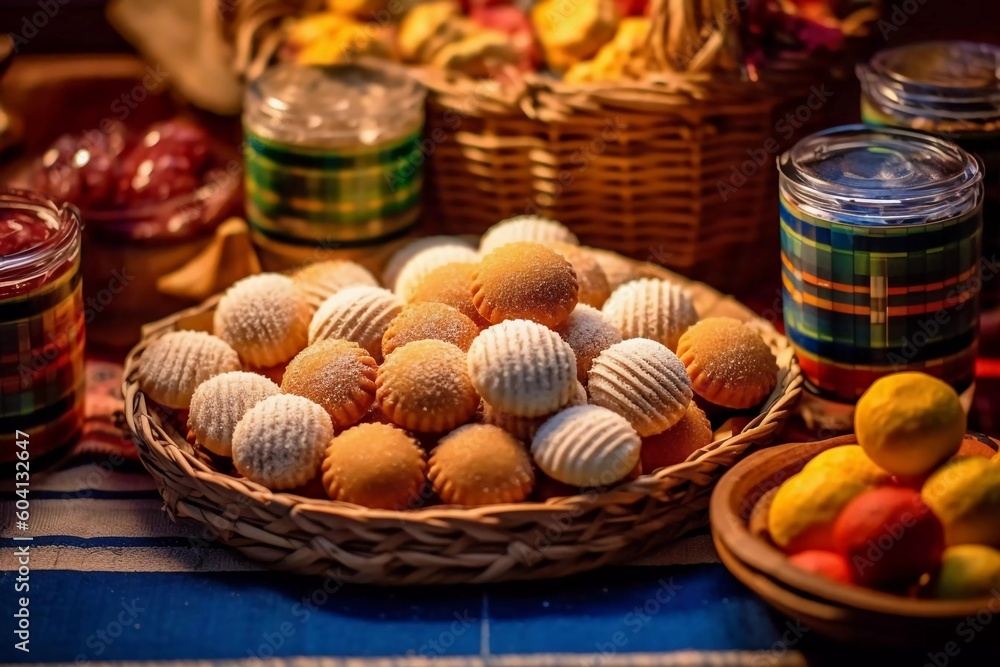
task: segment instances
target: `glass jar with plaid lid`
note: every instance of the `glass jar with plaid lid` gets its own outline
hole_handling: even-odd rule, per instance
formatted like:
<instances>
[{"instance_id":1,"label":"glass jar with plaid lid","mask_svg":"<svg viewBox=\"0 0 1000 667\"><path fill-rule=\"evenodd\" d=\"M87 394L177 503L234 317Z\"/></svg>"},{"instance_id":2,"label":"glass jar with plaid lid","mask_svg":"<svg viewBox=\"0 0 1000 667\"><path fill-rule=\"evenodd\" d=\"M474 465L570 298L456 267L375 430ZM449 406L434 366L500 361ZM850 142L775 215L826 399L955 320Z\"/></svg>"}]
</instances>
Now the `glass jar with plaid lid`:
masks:
<instances>
[{"instance_id":1,"label":"glass jar with plaid lid","mask_svg":"<svg viewBox=\"0 0 1000 667\"><path fill-rule=\"evenodd\" d=\"M808 422L826 428L850 428L851 406L876 378L896 371L919 370L943 379L971 399L978 342L979 296L984 284L999 277L982 262L983 167L978 160L954 144L933 136L905 130L856 125L832 128L807 137L779 158L781 254L785 328L801 363L810 397L802 405Z\"/></svg>"},{"instance_id":2,"label":"glass jar with plaid lid","mask_svg":"<svg viewBox=\"0 0 1000 667\"><path fill-rule=\"evenodd\" d=\"M0 462L6 466L15 461L18 442L30 441L32 462L72 443L81 430L83 420L85 316L81 291L80 251L81 229L79 214L73 206L61 206L30 191L0 191Z\"/></svg>"}]
</instances>

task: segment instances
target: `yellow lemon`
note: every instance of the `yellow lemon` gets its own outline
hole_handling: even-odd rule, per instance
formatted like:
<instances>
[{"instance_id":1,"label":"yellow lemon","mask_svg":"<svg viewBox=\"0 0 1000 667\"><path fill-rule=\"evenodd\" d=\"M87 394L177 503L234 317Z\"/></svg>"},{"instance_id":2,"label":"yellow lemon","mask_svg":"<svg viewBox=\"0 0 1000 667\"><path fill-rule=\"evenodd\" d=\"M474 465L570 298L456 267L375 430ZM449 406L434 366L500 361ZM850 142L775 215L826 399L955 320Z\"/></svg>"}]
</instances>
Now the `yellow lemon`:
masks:
<instances>
[{"instance_id":1,"label":"yellow lemon","mask_svg":"<svg viewBox=\"0 0 1000 667\"><path fill-rule=\"evenodd\" d=\"M857 403L855 414L855 432L859 444L875 463L892 473L905 476L926 474L957 452L966 430L966 417L957 394L952 387L940 380L919 372L906 372L886 376L874 382Z\"/></svg>"},{"instance_id":2,"label":"yellow lemon","mask_svg":"<svg viewBox=\"0 0 1000 667\"><path fill-rule=\"evenodd\" d=\"M994 595L1000 588L1000 551L983 545L961 545L947 548L942 557L942 564L932 589L935 597L942 599L969 599Z\"/></svg>"},{"instance_id":3,"label":"yellow lemon","mask_svg":"<svg viewBox=\"0 0 1000 667\"><path fill-rule=\"evenodd\" d=\"M1000 452L998 452L992 459L993 462L996 463L1000 463Z\"/></svg>"},{"instance_id":4,"label":"yellow lemon","mask_svg":"<svg viewBox=\"0 0 1000 667\"><path fill-rule=\"evenodd\" d=\"M772 501L768 515L768 529L772 539L778 546L788 551L795 552L808 549L832 550L832 526L843 507L859 494L874 487L869 483L823 468L817 468L808 472L804 471L791 477L779 488Z\"/></svg>"},{"instance_id":5,"label":"yellow lemon","mask_svg":"<svg viewBox=\"0 0 1000 667\"><path fill-rule=\"evenodd\" d=\"M846 445L829 449L817 455L804 466L802 472L809 473L815 471L824 470L829 474L836 473L855 480L874 486L885 484L891 482L892 474L875 464L859 445Z\"/></svg>"},{"instance_id":6,"label":"yellow lemon","mask_svg":"<svg viewBox=\"0 0 1000 667\"><path fill-rule=\"evenodd\" d=\"M945 527L946 544L950 545L981 544L1000 547L1000 466L982 457L954 458L931 475L921 490L922 499L934 512Z\"/></svg>"}]
</instances>

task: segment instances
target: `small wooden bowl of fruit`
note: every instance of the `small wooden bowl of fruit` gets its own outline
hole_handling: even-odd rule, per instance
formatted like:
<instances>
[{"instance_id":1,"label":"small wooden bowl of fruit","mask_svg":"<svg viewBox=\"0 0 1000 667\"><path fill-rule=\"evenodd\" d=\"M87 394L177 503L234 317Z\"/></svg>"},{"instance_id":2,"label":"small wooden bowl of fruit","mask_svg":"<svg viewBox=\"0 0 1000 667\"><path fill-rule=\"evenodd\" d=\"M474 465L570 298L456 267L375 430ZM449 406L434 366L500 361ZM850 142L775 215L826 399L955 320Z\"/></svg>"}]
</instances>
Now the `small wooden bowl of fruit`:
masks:
<instances>
[{"instance_id":1,"label":"small wooden bowl of fruit","mask_svg":"<svg viewBox=\"0 0 1000 667\"><path fill-rule=\"evenodd\" d=\"M965 416L953 389L921 373L901 373L877 381L857 405L854 434L817 442L772 447L752 455L730 470L719 482L711 500L710 516L714 542L720 557L731 573L775 608L820 634L842 641L872 645L940 647L947 654L975 640L978 646L1000 642L1000 624L989 623L1000 610L1000 457L997 440L965 431Z\"/></svg>"}]
</instances>

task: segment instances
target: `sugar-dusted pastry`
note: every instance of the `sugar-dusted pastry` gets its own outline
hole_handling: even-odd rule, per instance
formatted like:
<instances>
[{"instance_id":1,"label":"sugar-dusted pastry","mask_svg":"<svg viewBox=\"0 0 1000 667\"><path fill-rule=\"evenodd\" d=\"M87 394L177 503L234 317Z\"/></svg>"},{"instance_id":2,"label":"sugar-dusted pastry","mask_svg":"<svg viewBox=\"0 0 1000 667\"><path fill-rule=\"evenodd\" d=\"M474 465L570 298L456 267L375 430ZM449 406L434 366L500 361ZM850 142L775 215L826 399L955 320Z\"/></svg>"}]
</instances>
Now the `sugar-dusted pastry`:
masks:
<instances>
[{"instance_id":1,"label":"sugar-dusted pastry","mask_svg":"<svg viewBox=\"0 0 1000 667\"><path fill-rule=\"evenodd\" d=\"M455 262L434 269L419 280L414 287L409 299L410 304L429 302L440 303L454 307L472 320L481 331L491 325L478 311L473 303L470 285L475 264Z\"/></svg>"},{"instance_id":2,"label":"sugar-dusted pastry","mask_svg":"<svg viewBox=\"0 0 1000 667\"><path fill-rule=\"evenodd\" d=\"M290 277L278 274L259 274L242 279L229 288L219 302L214 315L214 333L228 343L249 366L272 366L288 360L304 348L308 342L309 320L313 312L303 292Z\"/></svg>"},{"instance_id":3,"label":"sugar-dusted pastry","mask_svg":"<svg viewBox=\"0 0 1000 667\"><path fill-rule=\"evenodd\" d=\"M692 401L681 419L672 427L661 433L643 438L641 453L642 469L649 474L657 469L670 466L685 461L691 454L712 442L713 434L712 427L705 413Z\"/></svg>"},{"instance_id":4,"label":"sugar-dusted pastry","mask_svg":"<svg viewBox=\"0 0 1000 667\"><path fill-rule=\"evenodd\" d=\"M326 339L343 339L358 343L363 348L378 362L382 360L381 345L383 336L389 324L402 310L403 302L391 292L382 288L370 286L351 286L341 290L323 302L312 318L307 332L310 344Z\"/></svg>"},{"instance_id":5,"label":"sugar-dusted pastry","mask_svg":"<svg viewBox=\"0 0 1000 667\"><path fill-rule=\"evenodd\" d=\"M584 386L577 382L575 391L567 404L552 413L535 417L521 417L500 411L484 401L482 405L482 422L500 427L518 439L524 442L530 442L541 425L560 410L570 407L587 404L587 395Z\"/></svg>"},{"instance_id":6,"label":"sugar-dusted pastry","mask_svg":"<svg viewBox=\"0 0 1000 667\"><path fill-rule=\"evenodd\" d=\"M619 330L597 309L580 303L574 310L566 322L556 330L575 352L578 378L583 383L587 383L587 375L594 359L603 351L612 345L621 342L623 338Z\"/></svg>"},{"instance_id":7,"label":"sugar-dusted pastry","mask_svg":"<svg viewBox=\"0 0 1000 667\"><path fill-rule=\"evenodd\" d=\"M758 332L746 324L732 318L717 317L705 319L693 326L682 336L678 345L678 355L685 366L694 391L711 403L729 408L742 409L757 405L769 395L776 385L778 368L775 356Z\"/></svg>"},{"instance_id":8,"label":"sugar-dusted pastry","mask_svg":"<svg viewBox=\"0 0 1000 667\"><path fill-rule=\"evenodd\" d=\"M527 320L509 320L493 326L480 333L471 346L468 355L469 375L476 390L485 401L498 410L520 417L535 417L553 412L568 402L576 390L577 383L576 362L572 348L556 333L537 323Z\"/></svg>"},{"instance_id":9,"label":"sugar-dusted pastry","mask_svg":"<svg viewBox=\"0 0 1000 667\"><path fill-rule=\"evenodd\" d=\"M560 411L539 428L531 444L531 453L538 467L547 475L558 481L577 487L604 487L626 478L636 467L640 459L640 437L625 418L605 408L594 405L584 405Z\"/></svg>"},{"instance_id":10,"label":"sugar-dusted pastry","mask_svg":"<svg viewBox=\"0 0 1000 667\"><path fill-rule=\"evenodd\" d=\"M340 429L347 428L362 419L375 401L377 365L373 358L355 342L341 339L326 339L311 345L294 357L285 370L281 386L282 392L304 397L323 407L330 416L335 428Z\"/></svg>"},{"instance_id":11,"label":"sugar-dusted pastry","mask_svg":"<svg viewBox=\"0 0 1000 667\"><path fill-rule=\"evenodd\" d=\"M472 506L520 502L530 494L535 479L530 456L524 444L499 427L486 424L468 424L453 431L440 440L430 455L428 476L436 493L447 504Z\"/></svg>"},{"instance_id":12,"label":"sugar-dusted pastry","mask_svg":"<svg viewBox=\"0 0 1000 667\"><path fill-rule=\"evenodd\" d=\"M360 285L379 286L379 282L369 270L360 264L345 260L327 260L308 265L296 271L292 276L305 294L313 309L317 309L321 303L341 289L349 286Z\"/></svg>"},{"instance_id":13,"label":"sugar-dusted pastry","mask_svg":"<svg viewBox=\"0 0 1000 667\"><path fill-rule=\"evenodd\" d=\"M303 397L286 394L279 394L265 399L252 407L236 425L232 440L232 458L236 470L245 477L272 490L282 490L304 485L316 475L325 449L333 436L333 427L329 415L322 407Z\"/></svg>"},{"instance_id":14,"label":"sugar-dusted pastry","mask_svg":"<svg viewBox=\"0 0 1000 667\"><path fill-rule=\"evenodd\" d=\"M328 495L331 499L378 509L391 509L402 510L418 506L426 478L426 454L413 437L395 426L379 423L367 423L355 426L336 436L326 449L322 463L322 480Z\"/></svg>"},{"instance_id":15,"label":"sugar-dusted pastry","mask_svg":"<svg viewBox=\"0 0 1000 667\"><path fill-rule=\"evenodd\" d=\"M235 427L249 409L261 401L280 392L278 385L260 374L238 371L232 371L213 377L199 385L192 396L188 420L188 424L198 443L216 455L228 457L232 456L232 440Z\"/></svg>"},{"instance_id":16,"label":"sugar-dusted pastry","mask_svg":"<svg viewBox=\"0 0 1000 667\"><path fill-rule=\"evenodd\" d=\"M678 284L664 280L645 278L629 282L615 290L603 306L602 311L609 321L621 331L623 338L646 338L660 342L672 350L676 350L681 335L692 325L698 321L698 314L687 291Z\"/></svg>"},{"instance_id":17,"label":"sugar-dusted pastry","mask_svg":"<svg viewBox=\"0 0 1000 667\"><path fill-rule=\"evenodd\" d=\"M479 398L469 377L465 352L453 344L437 340L414 341L396 349L378 369L376 398L381 411L396 424L410 430L421 432L445 432L471 420L479 407Z\"/></svg>"},{"instance_id":18,"label":"sugar-dusted pastry","mask_svg":"<svg viewBox=\"0 0 1000 667\"><path fill-rule=\"evenodd\" d=\"M418 253L431 247L455 246L474 249L471 243L459 237L444 235L436 235L415 239L404 245L394 252L387 262L382 272L383 285L390 289L394 289L399 273L404 266Z\"/></svg>"},{"instance_id":19,"label":"sugar-dusted pastry","mask_svg":"<svg viewBox=\"0 0 1000 667\"><path fill-rule=\"evenodd\" d=\"M579 303L600 308L612 293L603 270L591 252L587 249L577 245L560 242L546 244L566 259L571 265L577 277L579 288L578 299Z\"/></svg>"},{"instance_id":20,"label":"sugar-dusted pastry","mask_svg":"<svg viewBox=\"0 0 1000 667\"><path fill-rule=\"evenodd\" d=\"M185 331L176 331L165 334L153 341L144 351L139 363L138 378L141 389L151 399L168 408L185 409L189 407L192 396L199 385L213 376L241 369L240 359L236 352L222 340L205 332Z\"/></svg>"},{"instance_id":21,"label":"sugar-dusted pastry","mask_svg":"<svg viewBox=\"0 0 1000 667\"><path fill-rule=\"evenodd\" d=\"M479 332L479 328L467 317L456 309L441 303L425 302L406 306L390 323L383 337L382 344L382 353L385 358L396 349L414 341L433 339L451 343L466 352Z\"/></svg>"},{"instance_id":22,"label":"sugar-dusted pastry","mask_svg":"<svg viewBox=\"0 0 1000 667\"><path fill-rule=\"evenodd\" d=\"M607 280L612 293L622 285L630 281L646 277L641 264L624 256L614 252L602 249L587 247L592 255L601 267Z\"/></svg>"},{"instance_id":23,"label":"sugar-dusted pastry","mask_svg":"<svg viewBox=\"0 0 1000 667\"><path fill-rule=\"evenodd\" d=\"M472 264L479 260L479 256L476 250L464 245L441 245L424 249L417 253L407 261L400 270L395 282L394 291L405 301L409 300L422 278L435 269L444 265L456 262Z\"/></svg>"},{"instance_id":24,"label":"sugar-dusted pastry","mask_svg":"<svg viewBox=\"0 0 1000 667\"><path fill-rule=\"evenodd\" d=\"M683 365L674 353L660 343L647 339L635 338L613 345L595 358L588 376L588 390L591 403L605 407L625 417L641 436L650 436L668 429L682 418L692 398L690 383Z\"/></svg>"},{"instance_id":25,"label":"sugar-dusted pastry","mask_svg":"<svg viewBox=\"0 0 1000 667\"><path fill-rule=\"evenodd\" d=\"M485 256L474 269L470 288L474 305L484 318L494 324L507 320L528 319L553 328L565 322L577 303L579 286L571 265L560 255L547 247L533 243L516 242L503 245Z\"/></svg>"},{"instance_id":26,"label":"sugar-dusted pastry","mask_svg":"<svg viewBox=\"0 0 1000 667\"><path fill-rule=\"evenodd\" d=\"M498 222L489 228L481 237L479 250L481 254L485 255L506 244L516 242L524 242L544 244L557 243L579 244L578 238L566 227L557 221L534 215L521 215Z\"/></svg>"}]
</instances>

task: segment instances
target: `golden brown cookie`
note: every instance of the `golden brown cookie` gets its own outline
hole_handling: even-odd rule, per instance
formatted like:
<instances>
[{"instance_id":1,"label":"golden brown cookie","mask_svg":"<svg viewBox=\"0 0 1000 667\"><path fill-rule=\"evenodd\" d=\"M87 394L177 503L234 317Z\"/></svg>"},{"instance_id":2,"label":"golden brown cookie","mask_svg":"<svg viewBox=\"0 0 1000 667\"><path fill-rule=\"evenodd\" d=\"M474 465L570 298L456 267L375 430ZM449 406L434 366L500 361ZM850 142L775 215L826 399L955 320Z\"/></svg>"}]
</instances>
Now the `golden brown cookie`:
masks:
<instances>
[{"instance_id":1,"label":"golden brown cookie","mask_svg":"<svg viewBox=\"0 0 1000 667\"><path fill-rule=\"evenodd\" d=\"M523 501L532 491L534 475L530 457L524 445L504 430L488 424L469 424L456 429L443 438L433 450L429 462L429 477L437 494L447 504L473 506Z\"/></svg>"},{"instance_id":2,"label":"golden brown cookie","mask_svg":"<svg viewBox=\"0 0 1000 667\"><path fill-rule=\"evenodd\" d=\"M285 370L281 387L283 393L305 397L324 408L330 416L336 429L347 428L362 419L374 402L376 390L377 364L371 356L356 343L341 339L327 339L311 345L294 357Z\"/></svg>"},{"instance_id":3,"label":"golden brown cookie","mask_svg":"<svg viewBox=\"0 0 1000 667\"><path fill-rule=\"evenodd\" d=\"M572 266L556 252L539 244L516 242L503 245L484 257L473 271L471 290L473 302L481 315L494 325L505 320L528 319L554 329L565 322L577 303L579 286Z\"/></svg>"},{"instance_id":4,"label":"golden brown cookie","mask_svg":"<svg viewBox=\"0 0 1000 667\"><path fill-rule=\"evenodd\" d=\"M389 324L402 310L403 303L397 296L385 289L371 286L350 286L339 291L323 303L312 318L308 331L310 344L325 339L343 339L358 343L363 348L379 363L382 358L381 345L384 334Z\"/></svg>"},{"instance_id":5,"label":"golden brown cookie","mask_svg":"<svg viewBox=\"0 0 1000 667\"><path fill-rule=\"evenodd\" d=\"M437 340L421 340L397 348L378 369L376 399L383 413L396 424L410 430L421 432L445 432L471 420L479 407L479 398L469 377L465 352L452 344Z\"/></svg>"},{"instance_id":6,"label":"golden brown cookie","mask_svg":"<svg viewBox=\"0 0 1000 667\"><path fill-rule=\"evenodd\" d=\"M312 310L303 292L291 278L283 275L264 273L244 278L230 287L218 303L214 316L214 333L228 343L246 364L256 366L272 366L286 361L303 349L308 343L309 322Z\"/></svg>"},{"instance_id":7,"label":"golden brown cookie","mask_svg":"<svg viewBox=\"0 0 1000 667\"><path fill-rule=\"evenodd\" d=\"M308 265L297 270L292 276L305 294L307 299L314 310L318 308L325 300L343 288L355 285L365 285L378 287L379 283L375 277L369 270L357 263L345 260L327 260Z\"/></svg>"},{"instance_id":8,"label":"golden brown cookie","mask_svg":"<svg viewBox=\"0 0 1000 667\"><path fill-rule=\"evenodd\" d=\"M407 305L390 323L383 337L382 344L383 357L386 357L396 349L414 341L434 339L452 343L464 351L468 350L472 342L479 333L479 329L471 320L456 309L441 303L427 302Z\"/></svg>"},{"instance_id":9,"label":"golden brown cookie","mask_svg":"<svg viewBox=\"0 0 1000 667\"><path fill-rule=\"evenodd\" d=\"M404 431L394 426L378 423L356 425L333 438L326 450L322 464L322 479L328 495L331 499L378 509L407 509L419 506L426 477L425 453L416 440Z\"/></svg>"},{"instance_id":10,"label":"golden brown cookie","mask_svg":"<svg viewBox=\"0 0 1000 667\"><path fill-rule=\"evenodd\" d=\"M233 432L236 425L249 409L266 398L280 393L279 386L267 378L255 373L236 371L215 376L199 385L192 396L188 419L188 424L198 443L216 455L231 457Z\"/></svg>"},{"instance_id":11,"label":"golden brown cookie","mask_svg":"<svg viewBox=\"0 0 1000 667\"><path fill-rule=\"evenodd\" d=\"M149 398L166 407L177 409L185 409L189 407L193 395L198 386L213 376L241 369L240 359L235 351L221 339L203 332L187 331L176 331L165 334L153 341L144 351L139 361L138 378L140 387Z\"/></svg>"},{"instance_id":12,"label":"golden brown cookie","mask_svg":"<svg viewBox=\"0 0 1000 667\"><path fill-rule=\"evenodd\" d=\"M758 332L746 324L732 318L716 317L703 320L693 326L682 336L678 345L678 355L686 368L694 391L711 403L729 408L742 409L756 406L769 395L776 385L778 368L775 356Z\"/></svg>"},{"instance_id":13,"label":"golden brown cookie","mask_svg":"<svg viewBox=\"0 0 1000 667\"><path fill-rule=\"evenodd\" d=\"M580 304L585 304L599 309L612 293L607 279L599 263L589 250L578 245L556 242L546 245L558 253L570 263L577 277L579 288L578 300Z\"/></svg>"},{"instance_id":14,"label":"golden brown cookie","mask_svg":"<svg viewBox=\"0 0 1000 667\"><path fill-rule=\"evenodd\" d=\"M622 336L618 329L597 309L580 303L564 324L556 330L575 352L578 378L581 383L587 383L587 375L592 365L593 359L610 346L622 341Z\"/></svg>"},{"instance_id":15,"label":"golden brown cookie","mask_svg":"<svg viewBox=\"0 0 1000 667\"><path fill-rule=\"evenodd\" d=\"M516 438L524 442L530 442L540 426L555 414L555 412L536 417L520 417L500 411L483 401L482 408L482 422L502 428ZM588 403L585 387L578 382L576 386L576 390L566 405L562 406L556 411Z\"/></svg>"},{"instance_id":16,"label":"golden brown cookie","mask_svg":"<svg viewBox=\"0 0 1000 667\"><path fill-rule=\"evenodd\" d=\"M685 461L691 454L712 442L713 434L710 422L704 412L692 401L689 405L683 417L675 425L663 432L642 439L641 459L643 470L650 473L657 469L670 466Z\"/></svg>"},{"instance_id":17,"label":"golden brown cookie","mask_svg":"<svg viewBox=\"0 0 1000 667\"><path fill-rule=\"evenodd\" d=\"M471 287L472 275L475 265L466 263L456 262L436 268L421 278L417 283L410 296L409 303L437 302L454 307L472 320L481 331L491 325L477 310L472 300Z\"/></svg>"},{"instance_id":18,"label":"golden brown cookie","mask_svg":"<svg viewBox=\"0 0 1000 667\"><path fill-rule=\"evenodd\" d=\"M403 245L393 253L387 262L382 272L383 285L390 289L394 288L399 274L404 265L418 253L429 248L444 246L461 246L467 248L473 248L472 244L458 237L445 235L436 235L414 239Z\"/></svg>"},{"instance_id":19,"label":"golden brown cookie","mask_svg":"<svg viewBox=\"0 0 1000 667\"><path fill-rule=\"evenodd\" d=\"M607 280L612 293L622 285L645 276L639 263L620 254L602 249L588 248L592 255L601 267Z\"/></svg>"},{"instance_id":20,"label":"golden brown cookie","mask_svg":"<svg viewBox=\"0 0 1000 667\"><path fill-rule=\"evenodd\" d=\"M678 284L664 280L644 278L629 282L615 290L602 308L603 314L621 331L623 338L647 338L659 342L675 351L681 335L692 325L698 321L698 314L686 290Z\"/></svg>"},{"instance_id":21,"label":"golden brown cookie","mask_svg":"<svg viewBox=\"0 0 1000 667\"><path fill-rule=\"evenodd\" d=\"M692 398L690 383L683 365L674 353L659 342L638 338L624 341L608 348L595 359L588 375L588 390L591 403L605 407L623 416L641 436L649 436L667 430L682 418Z\"/></svg>"},{"instance_id":22,"label":"golden brown cookie","mask_svg":"<svg viewBox=\"0 0 1000 667\"><path fill-rule=\"evenodd\" d=\"M531 444L531 453L538 467L547 475L558 481L577 487L604 487L627 478L639 462L640 450L640 437L625 418L601 406L585 405L567 409L558 413L540 427Z\"/></svg>"},{"instance_id":23,"label":"golden brown cookie","mask_svg":"<svg viewBox=\"0 0 1000 667\"><path fill-rule=\"evenodd\" d=\"M478 252L470 247L463 245L440 245L421 250L408 260L401 268L395 282L394 289L395 293L405 301L410 300L414 291L424 276L439 267L455 262L473 264L479 260Z\"/></svg>"},{"instance_id":24,"label":"golden brown cookie","mask_svg":"<svg viewBox=\"0 0 1000 667\"><path fill-rule=\"evenodd\" d=\"M520 215L499 222L490 227L482 236L480 242L480 254L485 255L506 244L516 242L524 242L545 244L552 243L563 243L578 245L579 241L575 234L562 224L554 220L534 215Z\"/></svg>"}]
</instances>

